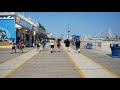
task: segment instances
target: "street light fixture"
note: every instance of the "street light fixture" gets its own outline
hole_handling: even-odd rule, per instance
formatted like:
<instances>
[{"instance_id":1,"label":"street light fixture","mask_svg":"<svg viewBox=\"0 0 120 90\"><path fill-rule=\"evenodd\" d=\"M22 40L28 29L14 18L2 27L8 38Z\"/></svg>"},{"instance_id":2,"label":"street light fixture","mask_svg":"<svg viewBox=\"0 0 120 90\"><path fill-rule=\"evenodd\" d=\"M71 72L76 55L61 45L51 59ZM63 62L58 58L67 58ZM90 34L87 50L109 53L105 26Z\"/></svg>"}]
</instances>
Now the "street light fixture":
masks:
<instances>
[{"instance_id":1,"label":"street light fixture","mask_svg":"<svg viewBox=\"0 0 120 90\"><path fill-rule=\"evenodd\" d=\"M70 30L68 30L68 38L69 40L69 36Z\"/></svg>"},{"instance_id":2,"label":"street light fixture","mask_svg":"<svg viewBox=\"0 0 120 90\"><path fill-rule=\"evenodd\" d=\"M69 24L68 27L68 38L69 40L69 35L70 31L69 28Z\"/></svg>"}]
</instances>

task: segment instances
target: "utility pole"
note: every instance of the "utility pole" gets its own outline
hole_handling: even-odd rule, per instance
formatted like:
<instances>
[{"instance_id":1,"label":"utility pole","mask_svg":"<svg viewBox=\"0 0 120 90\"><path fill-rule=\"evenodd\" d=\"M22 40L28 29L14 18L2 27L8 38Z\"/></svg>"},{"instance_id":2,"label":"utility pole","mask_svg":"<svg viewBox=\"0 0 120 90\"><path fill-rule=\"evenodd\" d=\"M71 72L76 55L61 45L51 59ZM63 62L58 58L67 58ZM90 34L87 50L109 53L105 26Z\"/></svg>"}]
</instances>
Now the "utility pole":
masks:
<instances>
[{"instance_id":1,"label":"utility pole","mask_svg":"<svg viewBox=\"0 0 120 90\"><path fill-rule=\"evenodd\" d=\"M23 11L23 15L24 17L24 13Z\"/></svg>"}]
</instances>

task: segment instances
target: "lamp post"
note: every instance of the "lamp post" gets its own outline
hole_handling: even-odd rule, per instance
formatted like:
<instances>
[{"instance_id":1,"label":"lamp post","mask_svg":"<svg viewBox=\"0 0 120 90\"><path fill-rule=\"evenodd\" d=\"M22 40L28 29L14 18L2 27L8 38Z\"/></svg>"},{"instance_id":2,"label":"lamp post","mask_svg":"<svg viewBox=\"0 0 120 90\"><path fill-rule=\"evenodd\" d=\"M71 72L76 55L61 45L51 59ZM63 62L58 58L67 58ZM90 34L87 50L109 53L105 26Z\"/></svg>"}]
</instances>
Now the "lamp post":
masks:
<instances>
[{"instance_id":1,"label":"lamp post","mask_svg":"<svg viewBox=\"0 0 120 90\"><path fill-rule=\"evenodd\" d=\"M69 40L69 36L70 30L68 30L68 38Z\"/></svg>"},{"instance_id":2,"label":"lamp post","mask_svg":"<svg viewBox=\"0 0 120 90\"><path fill-rule=\"evenodd\" d=\"M68 31L67 29L68 33L68 38L69 40L69 35L70 31L69 28L69 24L68 26Z\"/></svg>"}]
</instances>

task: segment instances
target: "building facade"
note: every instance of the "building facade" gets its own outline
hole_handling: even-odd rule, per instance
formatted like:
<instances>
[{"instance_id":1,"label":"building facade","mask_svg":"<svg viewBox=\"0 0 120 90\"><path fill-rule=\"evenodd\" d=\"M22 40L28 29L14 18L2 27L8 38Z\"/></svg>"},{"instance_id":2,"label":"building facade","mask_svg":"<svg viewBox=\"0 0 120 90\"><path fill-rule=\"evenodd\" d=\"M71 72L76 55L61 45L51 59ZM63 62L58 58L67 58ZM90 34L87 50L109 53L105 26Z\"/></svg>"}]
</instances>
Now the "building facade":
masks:
<instances>
[{"instance_id":1,"label":"building facade","mask_svg":"<svg viewBox=\"0 0 120 90\"><path fill-rule=\"evenodd\" d=\"M41 38L44 38L46 35L46 31L44 27L38 22L36 20L36 23L32 22L32 20L28 18L27 18L20 14L15 12L0 12L0 37L1 41L7 40L10 41L15 41L17 44L19 40L22 40L23 41L25 46L33 46L34 43Z\"/></svg>"}]
</instances>

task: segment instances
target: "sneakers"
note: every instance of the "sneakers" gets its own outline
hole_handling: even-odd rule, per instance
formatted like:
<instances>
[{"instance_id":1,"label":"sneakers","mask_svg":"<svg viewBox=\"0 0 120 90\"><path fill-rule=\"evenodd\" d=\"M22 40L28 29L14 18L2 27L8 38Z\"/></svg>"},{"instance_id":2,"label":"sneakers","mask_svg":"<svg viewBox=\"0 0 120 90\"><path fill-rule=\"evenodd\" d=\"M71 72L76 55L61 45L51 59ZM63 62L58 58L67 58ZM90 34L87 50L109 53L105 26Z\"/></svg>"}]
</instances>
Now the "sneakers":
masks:
<instances>
[{"instance_id":1,"label":"sneakers","mask_svg":"<svg viewBox=\"0 0 120 90\"><path fill-rule=\"evenodd\" d=\"M80 53L80 49L79 48L78 53Z\"/></svg>"}]
</instances>

